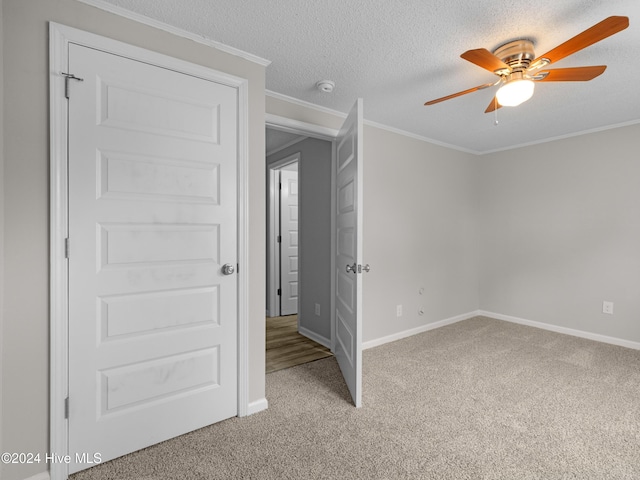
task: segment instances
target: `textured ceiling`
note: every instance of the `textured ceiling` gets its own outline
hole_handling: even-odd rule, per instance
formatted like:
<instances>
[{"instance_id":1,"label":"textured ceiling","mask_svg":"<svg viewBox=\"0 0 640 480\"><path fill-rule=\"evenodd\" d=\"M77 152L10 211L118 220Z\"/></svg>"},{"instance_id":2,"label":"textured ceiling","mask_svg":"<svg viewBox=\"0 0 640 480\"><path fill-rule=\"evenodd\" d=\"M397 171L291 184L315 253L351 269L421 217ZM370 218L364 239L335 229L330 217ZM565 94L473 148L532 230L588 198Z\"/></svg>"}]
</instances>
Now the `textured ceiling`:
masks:
<instances>
[{"instance_id":1,"label":"textured ceiling","mask_svg":"<svg viewBox=\"0 0 640 480\"><path fill-rule=\"evenodd\" d=\"M266 80L268 90L346 113L357 97L364 97L365 119L408 132L439 143L474 152L488 152L627 123L640 121L640 96L636 90L640 73L640 0L431 0L270 0L105 0L105 2L270 60ZM499 109L497 127L494 114L484 114L496 88L486 89L432 106L423 107L425 101L494 81L494 75L460 58L460 54L469 49L484 48L491 50L508 41L521 38L534 40L536 54L543 54L610 15L629 16L630 28L555 63L551 68L607 64L608 68L603 75L589 82L538 83L533 98L520 106ZM331 78L337 85L332 95L315 90L315 82Z\"/></svg>"}]
</instances>

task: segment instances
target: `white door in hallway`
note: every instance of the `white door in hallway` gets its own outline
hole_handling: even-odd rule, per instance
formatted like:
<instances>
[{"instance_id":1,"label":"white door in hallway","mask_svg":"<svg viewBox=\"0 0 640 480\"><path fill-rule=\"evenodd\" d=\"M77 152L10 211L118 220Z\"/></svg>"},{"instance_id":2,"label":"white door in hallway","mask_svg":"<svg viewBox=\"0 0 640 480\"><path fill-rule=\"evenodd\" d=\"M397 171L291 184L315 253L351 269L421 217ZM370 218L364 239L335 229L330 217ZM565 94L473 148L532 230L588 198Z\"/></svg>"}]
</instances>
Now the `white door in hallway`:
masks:
<instances>
[{"instance_id":1,"label":"white door in hallway","mask_svg":"<svg viewBox=\"0 0 640 480\"><path fill-rule=\"evenodd\" d=\"M284 169L280 171L280 220L281 252L280 256L281 266L280 270L281 296L281 315L292 315L298 313L298 290L299 286L298 255L298 177L298 171L292 171Z\"/></svg>"},{"instance_id":2,"label":"white door in hallway","mask_svg":"<svg viewBox=\"0 0 640 480\"><path fill-rule=\"evenodd\" d=\"M336 140L336 205L335 312L335 341L334 352L356 407L360 407L362 402L362 220L363 124L362 99L358 99L344 123Z\"/></svg>"},{"instance_id":3,"label":"white door in hallway","mask_svg":"<svg viewBox=\"0 0 640 480\"><path fill-rule=\"evenodd\" d=\"M71 43L69 50L69 71L84 81L72 81L69 108L69 431L70 474L91 465L92 455L98 452L105 461L219 421L237 415L237 275L223 266L237 267L237 90L231 87Z\"/></svg>"}]
</instances>

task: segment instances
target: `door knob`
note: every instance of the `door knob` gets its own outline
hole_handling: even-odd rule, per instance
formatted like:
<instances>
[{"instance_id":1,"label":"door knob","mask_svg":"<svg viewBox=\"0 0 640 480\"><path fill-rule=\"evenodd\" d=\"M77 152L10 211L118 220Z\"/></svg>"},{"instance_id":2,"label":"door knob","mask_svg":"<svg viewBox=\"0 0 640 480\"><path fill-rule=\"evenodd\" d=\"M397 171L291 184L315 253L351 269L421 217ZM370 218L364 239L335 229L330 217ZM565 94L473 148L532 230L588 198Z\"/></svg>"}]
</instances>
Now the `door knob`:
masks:
<instances>
[{"instance_id":1,"label":"door knob","mask_svg":"<svg viewBox=\"0 0 640 480\"><path fill-rule=\"evenodd\" d=\"M369 264L366 264L366 265L362 267L362 270L368 273L370 271L370 267Z\"/></svg>"},{"instance_id":2,"label":"door knob","mask_svg":"<svg viewBox=\"0 0 640 480\"><path fill-rule=\"evenodd\" d=\"M225 275L230 275L234 273L235 271L235 269L233 265L228 263L222 267L222 273Z\"/></svg>"},{"instance_id":3,"label":"door knob","mask_svg":"<svg viewBox=\"0 0 640 480\"><path fill-rule=\"evenodd\" d=\"M355 274L356 272L357 264L355 263L352 265L347 265L346 268L346 272L349 273L351 272Z\"/></svg>"}]
</instances>

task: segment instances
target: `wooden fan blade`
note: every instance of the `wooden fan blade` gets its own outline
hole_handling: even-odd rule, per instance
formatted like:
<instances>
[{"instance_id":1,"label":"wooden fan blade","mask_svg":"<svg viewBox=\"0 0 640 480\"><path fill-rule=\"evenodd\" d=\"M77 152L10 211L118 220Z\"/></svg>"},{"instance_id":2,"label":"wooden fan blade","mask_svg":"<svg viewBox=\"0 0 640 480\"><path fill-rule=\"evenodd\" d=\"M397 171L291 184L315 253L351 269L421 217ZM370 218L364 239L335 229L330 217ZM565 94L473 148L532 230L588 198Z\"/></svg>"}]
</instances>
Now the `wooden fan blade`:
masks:
<instances>
[{"instance_id":1,"label":"wooden fan blade","mask_svg":"<svg viewBox=\"0 0 640 480\"><path fill-rule=\"evenodd\" d=\"M483 68L493 73L497 70L505 69L510 72L511 68L496 56L484 48L479 48L481 49L468 50L461 55L462 58Z\"/></svg>"},{"instance_id":2,"label":"wooden fan blade","mask_svg":"<svg viewBox=\"0 0 640 480\"><path fill-rule=\"evenodd\" d=\"M629 26L629 19L625 16L611 16L593 26L560 45L543 55L535 59L533 63L542 58L546 58L552 62L556 62L576 52L608 37L623 30Z\"/></svg>"},{"instance_id":3,"label":"wooden fan blade","mask_svg":"<svg viewBox=\"0 0 640 480\"><path fill-rule=\"evenodd\" d=\"M443 97L433 100L427 102L423 105L427 106L431 105L447 100L483 89L495 85L491 83L486 84L482 85L466 90L459 92Z\"/></svg>"},{"instance_id":4,"label":"wooden fan blade","mask_svg":"<svg viewBox=\"0 0 640 480\"><path fill-rule=\"evenodd\" d=\"M601 66L592 66L584 67L566 68L549 70L546 72L540 72L540 74L547 73L546 77L536 81L541 82L564 81L588 81L602 74L607 67L603 65Z\"/></svg>"},{"instance_id":5,"label":"wooden fan blade","mask_svg":"<svg viewBox=\"0 0 640 480\"><path fill-rule=\"evenodd\" d=\"M503 107L497 102L497 98L495 96L485 111L485 113L489 113Z\"/></svg>"}]
</instances>

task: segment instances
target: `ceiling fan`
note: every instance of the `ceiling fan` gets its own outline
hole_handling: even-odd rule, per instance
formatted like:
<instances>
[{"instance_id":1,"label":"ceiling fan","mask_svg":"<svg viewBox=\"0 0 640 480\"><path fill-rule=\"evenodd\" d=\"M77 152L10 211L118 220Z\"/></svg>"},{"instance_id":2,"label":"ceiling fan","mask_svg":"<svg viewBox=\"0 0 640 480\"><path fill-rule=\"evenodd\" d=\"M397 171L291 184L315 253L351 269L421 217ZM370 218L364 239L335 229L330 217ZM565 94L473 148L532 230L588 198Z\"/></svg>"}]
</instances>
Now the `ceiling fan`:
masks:
<instances>
[{"instance_id":1,"label":"ceiling fan","mask_svg":"<svg viewBox=\"0 0 640 480\"><path fill-rule=\"evenodd\" d=\"M434 104L493 86L501 85L485 112L489 113L503 106L517 106L532 97L534 89L534 82L571 81L589 81L601 74L606 70L606 65L541 70L549 65L627 28L629 24L628 16L610 16L543 55L536 57L534 53L533 42L525 39L509 42L497 48L493 53L483 48L470 50L462 54L462 58L483 68L497 75L499 79L493 83L488 83L466 90L426 102L425 106Z\"/></svg>"}]
</instances>

